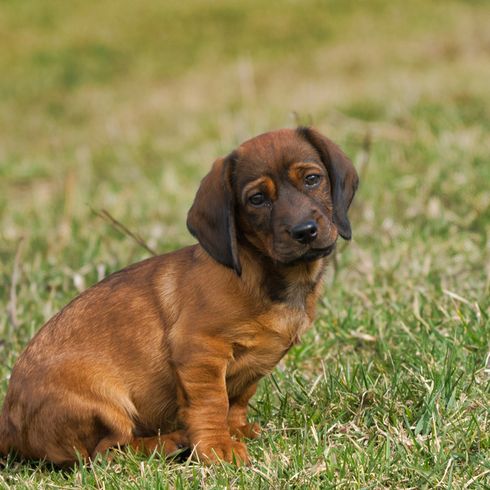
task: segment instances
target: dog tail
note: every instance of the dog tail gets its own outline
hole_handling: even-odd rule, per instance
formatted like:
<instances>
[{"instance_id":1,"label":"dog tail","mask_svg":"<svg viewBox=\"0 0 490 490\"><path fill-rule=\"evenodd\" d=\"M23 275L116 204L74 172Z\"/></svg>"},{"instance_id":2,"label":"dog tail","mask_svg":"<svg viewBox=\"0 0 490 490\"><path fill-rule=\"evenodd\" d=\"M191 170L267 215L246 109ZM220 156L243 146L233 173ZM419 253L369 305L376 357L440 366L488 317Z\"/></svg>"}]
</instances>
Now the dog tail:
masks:
<instances>
[{"instance_id":1,"label":"dog tail","mask_svg":"<svg viewBox=\"0 0 490 490\"><path fill-rule=\"evenodd\" d=\"M5 411L0 414L0 455L7 456L10 451L10 445L9 438L8 429Z\"/></svg>"}]
</instances>

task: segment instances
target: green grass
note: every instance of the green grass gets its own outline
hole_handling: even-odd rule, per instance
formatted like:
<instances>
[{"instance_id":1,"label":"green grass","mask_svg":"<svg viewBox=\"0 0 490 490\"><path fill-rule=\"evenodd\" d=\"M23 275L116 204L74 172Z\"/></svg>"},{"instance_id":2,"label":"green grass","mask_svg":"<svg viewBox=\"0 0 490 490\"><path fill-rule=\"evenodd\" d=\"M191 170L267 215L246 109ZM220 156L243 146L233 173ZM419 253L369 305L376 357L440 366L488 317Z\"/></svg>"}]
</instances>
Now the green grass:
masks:
<instances>
[{"instance_id":1,"label":"green grass","mask_svg":"<svg viewBox=\"0 0 490 490\"><path fill-rule=\"evenodd\" d=\"M351 212L354 242L339 248L337 269L330 268L316 323L302 341L262 385L252 404L252 416L265 428L262 437L249 444L254 465L238 469L228 465L206 468L192 462L172 463L125 452L116 454L114 460L69 472L7 460L0 474L0 488L490 488L490 239L490 33L490 9L487 2L367 1L202 2L198 0L159 2L76 2L26 0L0 3L0 189L0 395L2 400L13 364L30 337L49 318L81 290L114 271L149 254L91 211L106 209L161 253L193 242L185 228L186 213L200 180L216 156L225 154L239 142L265 130L311 121L346 149L360 170L362 183ZM371 146L367 165L364 142L369 134ZM14 322L10 297L12 290L16 293Z\"/></svg>"}]
</instances>

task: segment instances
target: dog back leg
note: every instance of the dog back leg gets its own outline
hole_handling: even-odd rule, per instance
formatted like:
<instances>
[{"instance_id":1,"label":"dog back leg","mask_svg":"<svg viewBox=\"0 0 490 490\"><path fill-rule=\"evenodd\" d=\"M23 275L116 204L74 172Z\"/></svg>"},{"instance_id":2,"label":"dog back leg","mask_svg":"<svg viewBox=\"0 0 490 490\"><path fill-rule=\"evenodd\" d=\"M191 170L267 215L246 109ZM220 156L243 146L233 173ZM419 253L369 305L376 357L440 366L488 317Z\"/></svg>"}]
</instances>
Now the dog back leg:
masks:
<instances>
[{"instance_id":1,"label":"dog back leg","mask_svg":"<svg viewBox=\"0 0 490 490\"><path fill-rule=\"evenodd\" d=\"M17 431L17 437L12 442L13 449L17 450L19 454L30 459L46 460L63 467L70 466L79 462L87 462L92 457L99 453L103 453L111 447L124 446L132 440L134 424L131 417L120 407L97 401L83 399L72 396L69 404L57 402L55 406L48 402L33 416L29 418L28 423Z\"/></svg>"},{"instance_id":2,"label":"dog back leg","mask_svg":"<svg viewBox=\"0 0 490 490\"><path fill-rule=\"evenodd\" d=\"M111 448L126 446L133 438L133 434L134 424L130 417L125 413L116 408L112 408L108 410L106 409L96 416L99 438L95 446L90 452L90 455L93 460L99 454L103 455Z\"/></svg>"}]
</instances>

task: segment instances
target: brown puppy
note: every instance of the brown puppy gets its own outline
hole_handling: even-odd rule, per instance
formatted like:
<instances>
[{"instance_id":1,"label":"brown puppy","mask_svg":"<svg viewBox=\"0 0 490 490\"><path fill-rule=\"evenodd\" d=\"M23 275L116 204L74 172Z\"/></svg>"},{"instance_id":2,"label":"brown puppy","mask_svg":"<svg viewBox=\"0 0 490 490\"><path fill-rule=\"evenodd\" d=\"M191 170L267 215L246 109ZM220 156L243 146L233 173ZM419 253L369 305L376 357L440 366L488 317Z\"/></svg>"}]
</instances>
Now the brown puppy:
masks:
<instances>
[{"instance_id":1,"label":"brown puppy","mask_svg":"<svg viewBox=\"0 0 490 490\"><path fill-rule=\"evenodd\" d=\"M27 458L45 459L60 465L95 456L113 446L129 445L147 452L156 448L168 454L183 446L193 447L201 460L250 461L246 447L239 439L258 435L258 426L247 422L247 404L261 378L273 369L313 320L327 256L333 251L338 235L350 240L351 228L346 214L359 181L353 165L336 145L309 127L269 132L247 141L225 158L218 159L201 184L188 217L188 227L200 244L140 262L112 275L84 292L46 323L29 344L13 369L0 421L0 452L14 451Z\"/></svg>"}]
</instances>

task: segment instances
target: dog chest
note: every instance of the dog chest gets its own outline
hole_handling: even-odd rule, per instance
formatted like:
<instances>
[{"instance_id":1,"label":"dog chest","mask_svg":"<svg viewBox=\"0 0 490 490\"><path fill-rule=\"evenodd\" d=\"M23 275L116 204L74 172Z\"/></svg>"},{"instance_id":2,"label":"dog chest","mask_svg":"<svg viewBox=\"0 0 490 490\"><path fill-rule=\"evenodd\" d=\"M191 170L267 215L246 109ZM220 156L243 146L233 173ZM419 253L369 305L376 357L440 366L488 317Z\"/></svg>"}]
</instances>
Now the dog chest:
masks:
<instances>
[{"instance_id":1,"label":"dog chest","mask_svg":"<svg viewBox=\"0 0 490 490\"><path fill-rule=\"evenodd\" d=\"M233 350L233 356L228 365L227 374L227 381L229 394L234 395L242 388L258 380L271 372L280 360L294 344L299 342L301 336L312 322L304 310L290 308L283 305L278 305L251 321L240 325L236 330L237 335L232 344Z\"/></svg>"}]
</instances>

